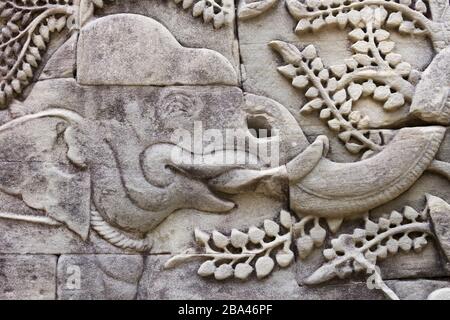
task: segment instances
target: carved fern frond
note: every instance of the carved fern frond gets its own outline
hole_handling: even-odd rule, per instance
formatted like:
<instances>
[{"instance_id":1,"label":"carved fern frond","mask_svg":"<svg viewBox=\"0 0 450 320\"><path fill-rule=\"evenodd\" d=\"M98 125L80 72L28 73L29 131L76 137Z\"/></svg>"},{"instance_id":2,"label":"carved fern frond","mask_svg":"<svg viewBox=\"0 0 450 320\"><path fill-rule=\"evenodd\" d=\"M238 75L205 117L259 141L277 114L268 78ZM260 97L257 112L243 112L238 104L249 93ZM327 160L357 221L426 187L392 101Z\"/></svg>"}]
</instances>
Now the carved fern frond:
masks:
<instances>
[{"instance_id":1,"label":"carved fern frond","mask_svg":"<svg viewBox=\"0 0 450 320\"><path fill-rule=\"evenodd\" d=\"M379 151L382 147L370 139L369 122L368 116L362 116L360 112L352 110L353 103L363 95L367 96L375 93L377 87L367 75L358 75L358 81L365 80L361 85L351 81L352 74L348 65L333 66L329 68L325 67L314 46L310 45L301 51L293 45L280 41L274 41L270 44L273 49L279 53L288 65L278 68L279 72L291 80L293 87L306 90L305 95L310 101L302 107L301 112L306 113L316 110L320 112L320 118L324 120L332 131L339 133L339 137L344 143L348 151L356 154L363 150Z\"/></svg>"},{"instance_id":2,"label":"carved fern frond","mask_svg":"<svg viewBox=\"0 0 450 320\"><path fill-rule=\"evenodd\" d=\"M197 229L194 234L197 243L204 248L204 252L198 253L191 249L168 260L165 265L166 268L172 268L193 259L207 259L198 270L198 274L203 277L213 276L218 280L224 280L233 276L242 280L247 279L254 271L258 278L267 277L277 265L283 268L290 266L294 260L293 243L296 238L295 245L302 260L309 256L314 249L322 246L328 233L319 223L320 218L309 216L304 217L297 222L289 212L282 210L278 222L270 220L265 220L262 228L252 226L245 233L234 228L229 236L223 234L216 230L210 234Z\"/></svg>"},{"instance_id":3,"label":"carved fern frond","mask_svg":"<svg viewBox=\"0 0 450 320\"><path fill-rule=\"evenodd\" d=\"M213 23L214 28L219 28L225 25L232 23L234 16L234 2L231 0L172 0L177 4L181 5L184 10L191 9L193 17L202 17L205 23Z\"/></svg>"},{"instance_id":4,"label":"carved fern frond","mask_svg":"<svg viewBox=\"0 0 450 320\"><path fill-rule=\"evenodd\" d=\"M418 0L339 0L286 0L287 6L290 13L293 17L299 21L296 28L296 33L301 33L310 30L314 32L327 25L336 25L342 29L348 26L355 28L361 28L366 26L365 15L364 11L373 10L375 13L373 24L374 28L386 28L398 31L403 34L420 35L426 35L431 38L435 49L440 50L450 43L450 37L444 17L448 17L448 3L437 4L438 1Z\"/></svg>"},{"instance_id":5,"label":"carved fern frond","mask_svg":"<svg viewBox=\"0 0 450 320\"><path fill-rule=\"evenodd\" d=\"M223 280L233 276L239 279L246 279L255 271L258 278L262 278L270 274L273 270L275 266L275 261L270 254L275 253L275 257L276 263L281 267L287 267L294 261L294 254L291 249L292 237L293 219L288 212L282 211L280 215L280 224L270 220L265 220L263 228L251 227L245 233L234 228L229 236L223 234L216 230L209 234L197 229L195 232L195 240L205 249L205 253L196 253L191 250L176 256L167 261L164 267L169 268L174 267L181 263L197 258L208 260L202 264L198 270L198 274L204 277L213 276L218 280Z\"/></svg>"},{"instance_id":6,"label":"carved fern frond","mask_svg":"<svg viewBox=\"0 0 450 320\"><path fill-rule=\"evenodd\" d=\"M40 66L43 55L46 51L53 33L60 32L65 29L78 28L92 16L94 8L103 6L103 0L1 0L0 6L0 108L5 108L12 99L17 96L28 86L34 75L34 70Z\"/></svg>"},{"instance_id":7,"label":"carved fern frond","mask_svg":"<svg viewBox=\"0 0 450 320\"><path fill-rule=\"evenodd\" d=\"M416 34L423 34L429 26L429 21L426 15L428 11L427 5L421 0L398 0L390 1L380 0L376 1L368 0L340 0L336 1L326 0L286 0L287 6L292 16L299 20L296 30L296 32L302 32L308 30L316 31L326 25L338 25L341 29L345 28L348 24L356 28L365 26L364 15L363 11L369 8L375 10L376 14L375 26L379 28L385 25L395 29L403 33Z\"/></svg>"},{"instance_id":8,"label":"carved fern frond","mask_svg":"<svg viewBox=\"0 0 450 320\"><path fill-rule=\"evenodd\" d=\"M345 145L350 153L357 154L363 151L369 151L364 157L382 149L382 140L385 145L388 140L383 138L391 135L390 130L370 130L371 117L353 109L356 103L362 98L370 98L382 104L384 112L391 112L406 106L412 99L416 82L420 75L418 71L412 69L410 64L402 61L401 55L393 52L396 43L389 40L390 33L382 29L373 29L371 23L365 28L356 28L348 35L353 43L352 49L355 54L350 58L344 60L342 64L333 65L329 67L325 66L313 45L309 45L301 51L293 45L280 41L271 41L270 46L282 56L287 65L278 68L279 72L291 81L293 87L305 91L305 97L310 101L302 107L301 112L306 114L318 110L320 118L327 122L329 128L337 133L339 138ZM374 11L365 11L367 21L373 19Z\"/></svg>"},{"instance_id":9,"label":"carved fern frond","mask_svg":"<svg viewBox=\"0 0 450 320\"><path fill-rule=\"evenodd\" d=\"M33 70L39 66L42 54L47 48L51 33L63 30L67 24L67 18L74 13L73 0L61 0L57 1L43 0L8 0L0 2L0 23L1 27L0 42L0 107L6 107L9 101L15 96L21 93L24 87L28 85L33 76Z\"/></svg>"},{"instance_id":10,"label":"carved fern frond","mask_svg":"<svg viewBox=\"0 0 450 320\"><path fill-rule=\"evenodd\" d=\"M428 242L427 237L432 234L431 228L428 219L428 204L425 209L420 213L410 207L405 207L402 213L393 210L389 216L380 218L377 222L367 219L366 220L364 229L356 228L352 234L343 234L331 241L331 248L326 249L322 252L328 262L323 265L308 278L305 282L308 284L318 284L332 279L336 277L341 278L345 278L356 272L366 271L368 273L374 272L379 261L396 254L401 251L406 252L413 251L417 253L421 252ZM382 286L388 296L393 297L392 294L386 287Z\"/></svg>"}]
</instances>

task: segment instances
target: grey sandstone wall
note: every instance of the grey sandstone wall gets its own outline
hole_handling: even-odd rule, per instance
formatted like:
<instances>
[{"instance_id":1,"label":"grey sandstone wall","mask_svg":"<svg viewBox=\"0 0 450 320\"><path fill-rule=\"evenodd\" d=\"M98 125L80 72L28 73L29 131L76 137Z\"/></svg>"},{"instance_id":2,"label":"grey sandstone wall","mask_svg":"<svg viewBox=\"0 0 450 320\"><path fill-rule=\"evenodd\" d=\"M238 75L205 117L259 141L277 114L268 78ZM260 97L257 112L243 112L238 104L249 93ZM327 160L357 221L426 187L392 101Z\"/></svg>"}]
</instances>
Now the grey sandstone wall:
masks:
<instances>
[{"instance_id":1,"label":"grey sandstone wall","mask_svg":"<svg viewBox=\"0 0 450 320\"><path fill-rule=\"evenodd\" d=\"M449 299L450 277L450 53L450 5L448 0L235 0L0 0L0 299Z\"/></svg>"}]
</instances>

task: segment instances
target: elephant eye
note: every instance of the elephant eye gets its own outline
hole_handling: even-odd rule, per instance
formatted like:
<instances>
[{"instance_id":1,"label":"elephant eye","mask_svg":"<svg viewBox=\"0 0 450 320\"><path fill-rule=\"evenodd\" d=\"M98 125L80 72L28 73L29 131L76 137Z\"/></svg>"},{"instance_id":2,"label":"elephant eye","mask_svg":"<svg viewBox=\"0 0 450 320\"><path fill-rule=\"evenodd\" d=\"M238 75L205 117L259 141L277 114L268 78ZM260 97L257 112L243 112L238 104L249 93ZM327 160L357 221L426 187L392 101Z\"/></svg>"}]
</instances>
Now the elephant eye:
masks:
<instances>
[{"instance_id":1,"label":"elephant eye","mask_svg":"<svg viewBox=\"0 0 450 320\"><path fill-rule=\"evenodd\" d=\"M199 108L198 104L195 98L185 93L170 93L162 98L160 106L160 112L161 118L167 120L171 118L184 117L182 118L194 116L197 112Z\"/></svg>"}]
</instances>

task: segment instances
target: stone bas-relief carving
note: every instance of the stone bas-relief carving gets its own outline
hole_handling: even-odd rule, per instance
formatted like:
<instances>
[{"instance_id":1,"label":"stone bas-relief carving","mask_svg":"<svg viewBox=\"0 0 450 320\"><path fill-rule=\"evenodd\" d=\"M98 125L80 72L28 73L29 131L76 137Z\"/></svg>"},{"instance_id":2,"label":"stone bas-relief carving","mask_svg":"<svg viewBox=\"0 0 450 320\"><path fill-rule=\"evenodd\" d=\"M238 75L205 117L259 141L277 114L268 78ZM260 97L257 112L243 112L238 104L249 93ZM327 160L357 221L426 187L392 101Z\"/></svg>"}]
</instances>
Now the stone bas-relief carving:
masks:
<instances>
[{"instance_id":1,"label":"stone bas-relief carving","mask_svg":"<svg viewBox=\"0 0 450 320\"><path fill-rule=\"evenodd\" d=\"M52 34L68 30L71 31L79 29L91 19L96 8L101 8L104 4L103 0L26 1L18 0L4 0L0 4L2 22L1 49L3 54L0 66L2 78L0 94L0 106L6 106L14 96L18 95L28 86L34 75L34 69L38 68L42 59L42 55L47 50ZM175 0L175 3L180 4L184 10L193 7L193 17L202 16L205 22L212 22L215 28L219 28L226 24L230 24L234 15L234 6L231 1L225 0L218 3L214 0L186 1Z\"/></svg>"},{"instance_id":2,"label":"stone bas-relief carving","mask_svg":"<svg viewBox=\"0 0 450 320\"><path fill-rule=\"evenodd\" d=\"M400 299L411 297L400 278L413 278L411 285L422 289L421 299L438 297L449 276L450 158L447 128L449 117L448 41L449 5L447 1L285 1L238 2L236 19L231 1L177 1L160 5L173 9L174 18L189 11L204 22L192 19L192 33L201 40L201 29L236 28L235 39L228 42L230 48L239 45L240 24L263 23L275 6L283 5L297 26L292 34L271 39L264 46L273 58L273 64L260 67L283 79L277 91L296 89L300 104L297 112L258 92L242 91L246 61L239 70L223 53L199 46L189 46L164 22L128 7L126 11L96 17L96 12L107 6L125 7L106 1L27 1L13 0L0 2L1 43L0 114L0 226L7 231L0 238L0 254L32 254L48 253L43 260L57 263L53 271L47 271L42 288L50 288L53 275L58 291L38 294L11 275L1 298L89 298L93 299L176 298L183 294L160 281L153 290L148 287L156 278L182 274L193 282L191 297L230 297L216 293L213 282L204 287L204 277L213 277L232 290L246 295L267 285L287 298L310 298L331 286L346 286L346 279L365 273L357 290L376 288L379 295L363 294L359 297ZM326 38L326 27L339 29L350 40L346 57L331 64L321 57L324 51L313 44L296 45L285 39L315 35ZM427 37L435 56L424 69L414 68L396 49L400 38L414 48L415 37ZM24 231L25 242L36 240L43 228L58 240L68 236L59 234L64 228L74 236L55 245L27 246L19 252L6 250L16 227ZM322 134L308 135L300 122L311 121L317 116L324 121ZM429 270L401 270L402 264L411 265L432 256ZM231 145L216 137L225 137L231 129L237 134ZM335 161L335 152L346 152L352 161ZM260 153L260 149L278 153L277 161ZM193 138L190 142L173 139L181 133ZM212 155L232 161L210 163ZM438 283L428 283L420 277L444 279ZM444 186L440 189L424 182L429 179ZM25 262L6 255L9 264ZM383 277L386 266L390 269L389 278ZM214 137L197 134L213 131ZM88 283L102 284L91 288Z\"/></svg>"}]
</instances>

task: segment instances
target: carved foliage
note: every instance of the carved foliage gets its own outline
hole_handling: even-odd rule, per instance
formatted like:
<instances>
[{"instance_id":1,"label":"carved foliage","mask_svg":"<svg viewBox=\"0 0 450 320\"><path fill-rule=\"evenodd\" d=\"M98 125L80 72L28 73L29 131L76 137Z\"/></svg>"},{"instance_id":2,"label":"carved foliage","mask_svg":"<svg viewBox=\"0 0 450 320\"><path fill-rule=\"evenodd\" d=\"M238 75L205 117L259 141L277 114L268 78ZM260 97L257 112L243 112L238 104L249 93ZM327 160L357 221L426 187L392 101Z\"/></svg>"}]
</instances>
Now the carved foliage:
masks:
<instances>
[{"instance_id":1,"label":"carved foliage","mask_svg":"<svg viewBox=\"0 0 450 320\"><path fill-rule=\"evenodd\" d=\"M432 233L429 222L427 220L429 208L428 206L420 213L410 207L405 207L402 213L395 211L391 212L388 216L380 218L377 222L366 219L364 229L355 229L352 234L341 234L338 238L331 240L331 248L323 250L323 255L328 261L310 276L305 282L308 284L318 284L329 280L335 277L344 278L349 276L355 272L375 273L375 277L377 282L389 298L397 299L395 294L382 282L381 276L376 267L377 262L395 254L401 251L406 252L413 251L419 253L428 243L427 237Z\"/></svg>"},{"instance_id":2,"label":"carved foliage","mask_svg":"<svg viewBox=\"0 0 450 320\"><path fill-rule=\"evenodd\" d=\"M323 0L308 0L304 1L288 0L287 5L290 13L299 20L296 31L300 32L311 29L315 31L328 24L336 24L341 28L345 28L349 22L353 27L364 23L367 18L367 14L369 10L374 9L376 16L376 27L379 28L384 25L398 30L403 33L417 34L421 34L425 32L426 24L426 16L428 9L425 3L421 0L413 1L409 0L389 1L366 1L344 0L333 1Z\"/></svg>"},{"instance_id":3,"label":"carved foliage","mask_svg":"<svg viewBox=\"0 0 450 320\"><path fill-rule=\"evenodd\" d=\"M226 24L228 24L233 21L234 15L234 5L233 1L229 0L173 0L176 4L180 4L184 10L192 8L192 15L195 17L202 17L204 22L207 23L212 22L215 28L219 28Z\"/></svg>"},{"instance_id":4,"label":"carved foliage","mask_svg":"<svg viewBox=\"0 0 450 320\"><path fill-rule=\"evenodd\" d=\"M83 0L79 1L73 0L8 0L0 2L0 25L1 29L0 38L0 108L5 108L12 99L21 93L24 88L28 86L34 75L34 69L40 67L42 56L47 49L52 33L60 32L66 29L76 29L85 23L92 15L95 7L103 7L103 0Z\"/></svg>"},{"instance_id":5,"label":"carved foliage","mask_svg":"<svg viewBox=\"0 0 450 320\"><path fill-rule=\"evenodd\" d=\"M403 106L405 102L405 95L409 95L413 87L402 78L403 68L409 73L410 65L406 63L398 70L392 70L388 72L392 78L369 66L365 66L356 60L364 55L356 54L344 64L325 67L322 61L313 45L309 45L301 51L293 45L280 41L271 41L270 46L279 53L288 65L278 68L279 72L291 80L294 87L305 90L305 95L310 101L302 107L301 112L306 113L320 110L320 118L326 121L331 130L337 132L349 151L356 154L362 151L378 151L382 149L382 141L386 141L390 131L370 130L370 116L364 116L358 111L353 111L353 104L363 96L371 96L376 100L383 101L385 111L391 111ZM387 82L391 80L392 88L388 85L380 85L374 82L374 78ZM398 91L405 91L404 95ZM394 87L399 88L397 92Z\"/></svg>"},{"instance_id":6,"label":"carved foliage","mask_svg":"<svg viewBox=\"0 0 450 320\"><path fill-rule=\"evenodd\" d=\"M308 216L296 222L289 212L282 210L279 217L279 222L265 220L261 228L252 226L245 233L233 228L230 236L225 235L216 230L209 234L197 229L195 233L195 238L198 244L206 249L204 253L197 253L190 249L184 253L173 257L164 265L167 269L192 259L198 258L207 260L199 267L198 275L205 277L214 275L217 280L224 280L233 276L242 280L246 279L255 271L257 278L267 277L274 269L275 265L282 267L287 267L294 261L293 242L297 238L295 244L300 258L306 258L312 252L313 248L322 246L327 235L327 231L319 224L319 218Z\"/></svg>"},{"instance_id":7,"label":"carved foliage","mask_svg":"<svg viewBox=\"0 0 450 320\"><path fill-rule=\"evenodd\" d=\"M213 275L218 280L223 280L233 276L240 279L247 279L254 270L258 278L265 277L273 271L276 263L281 267L286 267L294 261L294 254L291 248L295 238L299 258L305 258L311 253L314 247L321 247L326 240L327 232L319 223L319 218L307 216L296 222L287 211L281 211L279 223L266 219L263 228L252 227L245 233L234 229L229 237L215 230L210 234L198 230L194 231L196 240L205 249L205 253L196 253L191 249L168 260L164 267L171 268L189 260L198 258L208 260L199 267L198 274L205 277ZM427 194L427 204L422 212L418 212L413 207L405 206L402 212L394 211L376 220L365 218L364 228L357 228L350 234L342 234L331 240L331 247L324 250L323 255L327 261L304 282L309 285L320 284L336 277L345 278L354 273L364 271L369 274L373 274L376 283L390 299L398 299L397 295L383 282L377 263L400 252L421 252L428 243L429 237L434 234L429 218L430 214L434 224L438 226L444 218L444 226L449 225L447 220L449 206L444 200ZM444 251L448 235L446 229L437 227L437 241L444 240ZM328 221L330 229L334 232L341 224ZM309 223L312 227L306 228Z\"/></svg>"},{"instance_id":8,"label":"carved foliage","mask_svg":"<svg viewBox=\"0 0 450 320\"><path fill-rule=\"evenodd\" d=\"M57 2L48 0L42 1L35 0L31 1L10 0L0 2L0 24L1 28L0 41L0 107L5 107L9 101L16 95L21 93L24 87L28 85L30 80L33 76L33 68L38 68L41 58L41 54L46 50L50 37L51 33L63 30L67 24L67 17L73 13L72 0L59 1Z\"/></svg>"},{"instance_id":9,"label":"carved foliage","mask_svg":"<svg viewBox=\"0 0 450 320\"><path fill-rule=\"evenodd\" d=\"M68 30L75 30L81 28L93 15L96 7L103 7L104 0L1 0L0 5L0 108L6 108L13 98L18 96L28 86L34 75L34 70L40 66L43 54L46 52L52 33ZM212 22L215 28L219 28L233 20L234 16L234 3L229 0L174 0L176 3L180 3L184 9L192 8L193 16L202 16L205 22Z\"/></svg>"},{"instance_id":10,"label":"carved foliage","mask_svg":"<svg viewBox=\"0 0 450 320\"><path fill-rule=\"evenodd\" d=\"M438 6L432 1L415 0L397 0L393 1L379 0L365 0L361 1L357 0L339 0L335 1L327 0L286 0L288 9L292 16L299 21L295 32L303 32L309 30L316 31L326 25L337 25L341 28L345 28L349 24L354 27L359 27L367 22L368 12L372 10L375 14L375 23L373 26L378 29L383 27L398 31L403 34L422 35L427 35L431 38L436 49L439 50L445 47L449 42L449 37L448 30L445 26L445 22L442 18L448 15L448 3Z\"/></svg>"},{"instance_id":11,"label":"carved foliage","mask_svg":"<svg viewBox=\"0 0 450 320\"><path fill-rule=\"evenodd\" d=\"M247 279L254 270L258 278L262 278L270 274L277 263L280 267L287 267L294 261L294 254L291 249L293 220L290 214L283 210L280 215L280 224L270 220L265 220L263 228L251 227L245 233L233 228L230 236L225 235L216 230L209 234L197 229L195 232L195 239L201 246L205 248L205 252L199 254L189 251L171 258L165 265L166 268L171 268L181 263L194 258L200 258L208 260L200 266L198 273L199 275L204 277L213 275L218 280L223 280L233 276L239 279Z\"/></svg>"}]
</instances>

